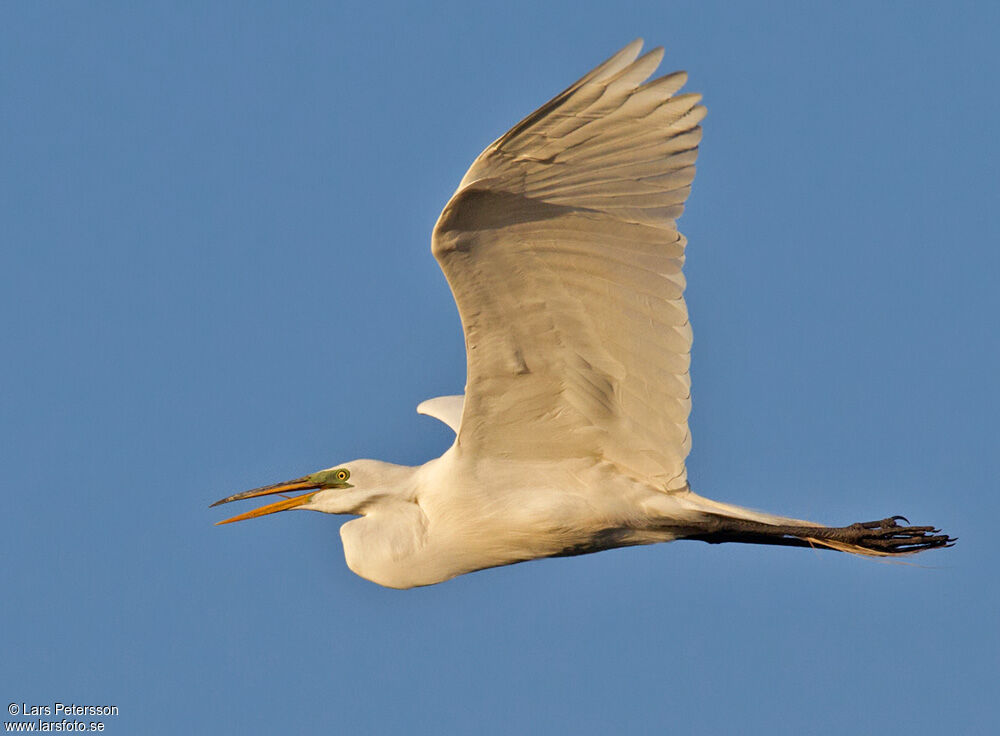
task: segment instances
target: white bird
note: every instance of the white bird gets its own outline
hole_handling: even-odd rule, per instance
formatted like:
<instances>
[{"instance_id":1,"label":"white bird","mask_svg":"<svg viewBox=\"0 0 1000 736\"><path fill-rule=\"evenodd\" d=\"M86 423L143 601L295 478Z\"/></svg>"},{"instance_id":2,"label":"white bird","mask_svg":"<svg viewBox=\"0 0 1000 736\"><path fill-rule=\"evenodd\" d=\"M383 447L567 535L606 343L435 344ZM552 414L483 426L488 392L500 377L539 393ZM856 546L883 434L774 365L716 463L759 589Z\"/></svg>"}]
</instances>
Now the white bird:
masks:
<instances>
[{"instance_id":1,"label":"white bird","mask_svg":"<svg viewBox=\"0 0 1000 736\"><path fill-rule=\"evenodd\" d=\"M685 463L691 444L688 420L691 405L689 367L692 334L683 297L685 240L675 227L690 189L705 111L697 94L678 94L687 77L680 71L647 82L663 56L659 48L639 57L639 38L520 122L490 145L473 163L435 224L431 248L448 280L460 312L467 349L467 394L429 399L416 408L453 428L456 441L442 456L414 468L362 458L287 482L235 494L212 504L299 490L306 492L220 522L227 523L293 508L359 516L340 527L346 561L354 573L384 586L406 588L437 583L468 572L528 560L682 539L822 547L868 555L899 555L952 544L954 540L930 526L899 526L900 517L840 528L762 513L695 495L688 482Z\"/></svg>"}]
</instances>

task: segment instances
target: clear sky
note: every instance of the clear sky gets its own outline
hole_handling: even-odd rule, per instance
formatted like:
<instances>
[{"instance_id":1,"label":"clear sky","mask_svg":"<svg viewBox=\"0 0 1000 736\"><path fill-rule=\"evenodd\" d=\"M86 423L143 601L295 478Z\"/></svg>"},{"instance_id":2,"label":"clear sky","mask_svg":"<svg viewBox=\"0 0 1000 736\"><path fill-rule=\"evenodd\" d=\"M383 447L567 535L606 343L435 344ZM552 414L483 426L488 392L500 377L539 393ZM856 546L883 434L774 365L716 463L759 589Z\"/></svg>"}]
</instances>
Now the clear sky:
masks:
<instances>
[{"instance_id":1,"label":"clear sky","mask_svg":"<svg viewBox=\"0 0 1000 736\"><path fill-rule=\"evenodd\" d=\"M5 702L117 704L107 733L844 733L992 733L1000 716L996 685L1000 657L998 397L1000 12L998 3L464 2L428 3L3 3L0 10L0 459L3 510L0 516L0 695ZM813 551L681 543L515 565L404 593L380 588L346 570L334 516L293 512L217 529L215 498L361 456L417 464L446 449L449 430L413 410L426 397L461 392L466 374L458 313L428 247L431 225L476 153L517 120L638 35L667 48L664 70L684 68L709 108L697 179L681 227L688 237L688 298L695 330L692 486L704 495L784 514L844 524L899 513L959 535L960 545L902 566Z\"/></svg>"}]
</instances>

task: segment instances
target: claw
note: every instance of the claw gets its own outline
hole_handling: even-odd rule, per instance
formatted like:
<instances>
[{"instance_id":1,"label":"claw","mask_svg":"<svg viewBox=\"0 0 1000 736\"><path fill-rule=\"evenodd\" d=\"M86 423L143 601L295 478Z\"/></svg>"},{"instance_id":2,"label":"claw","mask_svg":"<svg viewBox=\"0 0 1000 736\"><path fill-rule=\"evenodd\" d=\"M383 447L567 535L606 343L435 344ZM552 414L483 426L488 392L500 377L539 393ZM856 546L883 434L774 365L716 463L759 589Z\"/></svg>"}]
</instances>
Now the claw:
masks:
<instances>
[{"instance_id":1,"label":"claw","mask_svg":"<svg viewBox=\"0 0 1000 736\"><path fill-rule=\"evenodd\" d=\"M877 521L856 523L842 529L845 533L843 541L870 550L890 554L903 554L917 552L927 549L941 548L953 545L955 540L934 526L909 526L909 521L905 516L898 515ZM905 522L907 526L900 526L899 521Z\"/></svg>"}]
</instances>

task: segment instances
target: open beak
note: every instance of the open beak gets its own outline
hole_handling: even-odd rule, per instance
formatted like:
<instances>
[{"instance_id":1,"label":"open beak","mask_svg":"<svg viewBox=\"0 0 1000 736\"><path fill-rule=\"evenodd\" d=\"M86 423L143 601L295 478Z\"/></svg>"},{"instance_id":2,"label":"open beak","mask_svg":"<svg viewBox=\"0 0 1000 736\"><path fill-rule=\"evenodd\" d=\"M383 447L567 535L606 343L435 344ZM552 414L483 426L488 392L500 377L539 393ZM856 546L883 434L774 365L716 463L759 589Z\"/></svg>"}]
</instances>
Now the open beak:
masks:
<instances>
[{"instance_id":1,"label":"open beak","mask_svg":"<svg viewBox=\"0 0 1000 736\"><path fill-rule=\"evenodd\" d=\"M308 476L285 482L253 489L235 494L215 502L209 507L213 507L226 503L249 498L300 491L313 491L284 499L216 523L220 525L266 515L304 505L309 502L319 489L333 487L351 487L346 483L330 483L318 473Z\"/></svg>"}]
</instances>

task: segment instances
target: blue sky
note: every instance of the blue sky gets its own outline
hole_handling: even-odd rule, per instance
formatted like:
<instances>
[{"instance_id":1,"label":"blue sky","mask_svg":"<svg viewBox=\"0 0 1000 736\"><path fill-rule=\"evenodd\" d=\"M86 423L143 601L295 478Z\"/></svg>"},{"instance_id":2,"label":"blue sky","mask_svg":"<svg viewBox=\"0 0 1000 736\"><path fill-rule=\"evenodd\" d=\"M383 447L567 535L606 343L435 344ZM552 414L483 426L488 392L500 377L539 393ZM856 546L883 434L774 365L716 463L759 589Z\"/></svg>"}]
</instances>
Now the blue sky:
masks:
<instances>
[{"instance_id":1,"label":"blue sky","mask_svg":"<svg viewBox=\"0 0 1000 736\"><path fill-rule=\"evenodd\" d=\"M997 572L1000 259L998 252L998 12L996 3L574 3L4 3L0 11L0 454L3 476L0 696L16 703L109 703L121 708L108 733L687 733L908 732L990 733L1000 716L995 691L1000 642ZM788 515L844 524L899 513L962 537L958 547L901 566L812 551L682 543L516 565L409 592L382 590L345 569L335 517L294 512L217 529L207 504L225 494L362 456L418 464L446 449L449 430L413 410L423 398L462 391L465 355L456 309L428 248L431 225L474 156L509 126L637 35L667 47L665 69L686 68L709 108L695 189L680 225L689 238L688 297L695 330L692 486L704 495Z\"/></svg>"}]
</instances>

